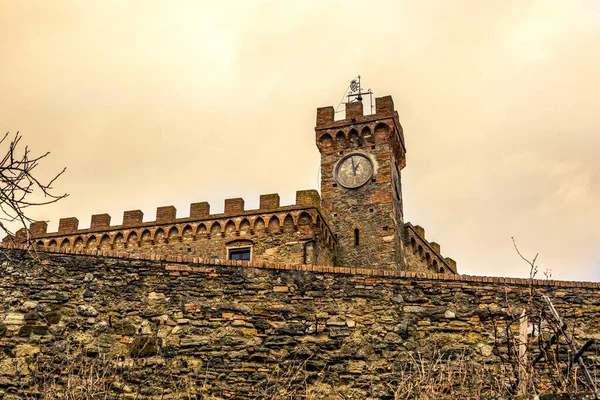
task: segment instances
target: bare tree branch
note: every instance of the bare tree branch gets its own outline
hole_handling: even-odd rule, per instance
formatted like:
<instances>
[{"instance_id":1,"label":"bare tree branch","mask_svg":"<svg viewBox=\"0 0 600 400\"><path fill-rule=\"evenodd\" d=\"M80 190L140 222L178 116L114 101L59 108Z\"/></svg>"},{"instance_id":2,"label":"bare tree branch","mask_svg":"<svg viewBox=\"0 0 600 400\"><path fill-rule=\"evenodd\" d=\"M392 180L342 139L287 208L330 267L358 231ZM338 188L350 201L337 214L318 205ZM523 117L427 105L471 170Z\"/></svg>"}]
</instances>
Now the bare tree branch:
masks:
<instances>
[{"instance_id":1,"label":"bare tree branch","mask_svg":"<svg viewBox=\"0 0 600 400\"><path fill-rule=\"evenodd\" d=\"M0 160L0 230L11 236L16 235L9 229L9 224L17 222L24 227L25 236L19 240L26 239L28 244L31 236L27 226L34 221L27 213L28 208L54 203L68 196L68 193L54 194L52 184L65 172L65 168L45 183L39 180L34 174L34 170L39 166L39 162L49 155L49 151L36 157L31 156L29 147L25 146L23 150L18 149L22 136L18 131L10 141L9 131L0 139L0 145L8 144L8 148Z\"/></svg>"}]
</instances>

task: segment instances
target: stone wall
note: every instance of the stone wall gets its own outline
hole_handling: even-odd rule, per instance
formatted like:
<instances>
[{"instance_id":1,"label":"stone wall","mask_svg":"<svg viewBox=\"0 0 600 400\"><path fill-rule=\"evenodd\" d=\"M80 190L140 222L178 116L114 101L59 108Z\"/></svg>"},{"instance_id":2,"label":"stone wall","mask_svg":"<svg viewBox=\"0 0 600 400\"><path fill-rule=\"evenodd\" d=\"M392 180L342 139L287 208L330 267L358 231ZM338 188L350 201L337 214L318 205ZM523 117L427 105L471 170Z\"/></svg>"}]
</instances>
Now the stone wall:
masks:
<instances>
[{"instance_id":1,"label":"stone wall","mask_svg":"<svg viewBox=\"0 0 600 400\"><path fill-rule=\"evenodd\" d=\"M334 265L336 240L325 217L321 214L319 193L314 190L297 191L295 206L280 206L278 194L261 195L259 210L245 210L243 198L225 199L224 214L210 214L209 203L195 203L190 206L190 217L176 219L176 209L172 206L157 207L156 221L142 222L143 214L140 210L125 211L122 225L110 226L111 217L107 214L92 215L90 228L78 230L78 220L72 217L60 219L58 232L46 233L47 223L34 221L30 229L34 243L40 249L64 248L76 251L99 250L125 251L129 253L150 253L220 259L228 259L228 249L238 247L252 247L252 260L259 262L273 262L279 260L297 264ZM309 245L313 247L309 253L306 249Z\"/></svg>"},{"instance_id":2,"label":"stone wall","mask_svg":"<svg viewBox=\"0 0 600 400\"><path fill-rule=\"evenodd\" d=\"M456 384L468 387L472 394L502 395L503 379L512 379L495 354L495 336L501 336L507 321L533 298L548 294L579 344L589 338L599 338L600 318L600 283L569 282L431 274L371 269L279 264L253 264L231 261L220 264L194 257L158 255L134 255L104 250L103 256L74 254L67 250L30 255L22 250L5 250L0 270L0 398L14 398L56 390L64 394L67 387L83 389L90 364L102 371L94 386L99 390L109 386L112 393L123 398L212 398L216 399L295 398L291 393L309 398L345 399L400 399L407 382L419 382L420 372L409 368L417 361L419 366L456 373ZM596 355L585 355L594 377L598 371ZM539 389L551 381L542 367Z\"/></svg>"},{"instance_id":3,"label":"stone wall","mask_svg":"<svg viewBox=\"0 0 600 400\"><path fill-rule=\"evenodd\" d=\"M403 236L405 253L408 269L412 271L431 271L437 273L457 273L456 263L452 258L441 256L441 248L438 243L428 241L425 237L425 230L420 226L408 222L404 224L404 232Z\"/></svg>"}]
</instances>

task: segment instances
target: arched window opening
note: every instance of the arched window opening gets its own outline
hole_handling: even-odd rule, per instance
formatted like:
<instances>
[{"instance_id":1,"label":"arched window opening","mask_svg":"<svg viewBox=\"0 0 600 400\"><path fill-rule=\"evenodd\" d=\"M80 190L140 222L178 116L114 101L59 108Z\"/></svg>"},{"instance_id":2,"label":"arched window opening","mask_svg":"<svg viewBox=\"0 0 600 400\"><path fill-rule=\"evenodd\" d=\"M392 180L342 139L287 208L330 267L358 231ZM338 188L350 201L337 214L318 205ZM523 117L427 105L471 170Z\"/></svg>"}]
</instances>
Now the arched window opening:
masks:
<instances>
[{"instance_id":1,"label":"arched window opening","mask_svg":"<svg viewBox=\"0 0 600 400\"><path fill-rule=\"evenodd\" d=\"M354 231L354 246L358 246L360 242L360 233L358 228L355 228Z\"/></svg>"}]
</instances>

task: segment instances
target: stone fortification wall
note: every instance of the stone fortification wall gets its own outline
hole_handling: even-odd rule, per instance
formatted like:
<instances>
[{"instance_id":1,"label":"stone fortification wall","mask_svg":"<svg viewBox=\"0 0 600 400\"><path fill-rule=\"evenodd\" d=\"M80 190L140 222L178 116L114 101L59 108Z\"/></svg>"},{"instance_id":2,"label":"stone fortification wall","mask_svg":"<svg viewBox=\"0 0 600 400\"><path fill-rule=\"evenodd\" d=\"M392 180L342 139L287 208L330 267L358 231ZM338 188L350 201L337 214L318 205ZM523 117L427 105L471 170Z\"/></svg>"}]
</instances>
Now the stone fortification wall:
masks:
<instances>
[{"instance_id":1,"label":"stone fortification wall","mask_svg":"<svg viewBox=\"0 0 600 400\"><path fill-rule=\"evenodd\" d=\"M509 375L495 355L495 335L501 338L507 319L531 300L530 294L550 296L579 343L588 338L597 338L600 326L600 283L570 282L432 274L371 269L281 264L253 264L231 261L220 264L190 256L144 255L139 260L124 253L106 250L102 257L71 254L68 248L52 253L38 253L36 260L20 250L4 251L5 260L0 268L0 398L49 391L77 390L78 377L85 378L90 364L103 369L95 381L95 391L107 387L121 398L209 398L219 399L292 398L291 392L311 398L342 399L382 399L409 398L403 391L407 384L424 382L423 372L446 365L457 365L451 385L472 385L470 394L498 394ZM594 376L597 372L597 358L585 356ZM416 360L425 369L410 372Z\"/></svg>"},{"instance_id":2,"label":"stone fortification wall","mask_svg":"<svg viewBox=\"0 0 600 400\"><path fill-rule=\"evenodd\" d=\"M457 273L457 268L456 263L452 258L441 256L441 248L439 244L435 242L429 242L425 237L425 230L421 226L412 224L408 222L404 224L404 232L403 236L405 252L407 261L408 269L412 271L430 271L436 273Z\"/></svg>"},{"instance_id":3,"label":"stone fortification wall","mask_svg":"<svg viewBox=\"0 0 600 400\"><path fill-rule=\"evenodd\" d=\"M90 229L78 229L79 221L74 217L60 219L58 232L48 233L46 222L34 222L30 229L34 244L41 248L66 248L77 251L98 250L103 251L108 250L125 251L129 253L155 253L169 255L189 255L204 258L228 259L227 248L252 247L252 259L258 262L270 262L281 260L297 264L333 265L336 240L325 218L320 211L320 197L316 190L297 191L295 206L280 206L278 194L261 195L259 210L244 210L244 199L226 199L223 214L210 214L209 203L195 203L190 206L190 217L176 219L176 209L172 206L158 207L155 221L143 222L143 213L139 210L125 211L122 225L110 226L111 217L107 213L92 216Z\"/></svg>"}]
</instances>

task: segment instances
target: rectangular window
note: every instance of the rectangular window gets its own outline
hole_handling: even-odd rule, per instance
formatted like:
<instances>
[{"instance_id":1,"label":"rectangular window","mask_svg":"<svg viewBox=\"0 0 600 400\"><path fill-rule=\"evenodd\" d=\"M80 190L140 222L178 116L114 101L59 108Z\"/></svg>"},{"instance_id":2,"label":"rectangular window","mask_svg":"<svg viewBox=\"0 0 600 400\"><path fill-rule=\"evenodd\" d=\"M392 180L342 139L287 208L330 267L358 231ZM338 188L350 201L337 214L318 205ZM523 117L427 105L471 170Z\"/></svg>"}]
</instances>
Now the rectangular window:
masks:
<instances>
[{"instance_id":1,"label":"rectangular window","mask_svg":"<svg viewBox=\"0 0 600 400\"><path fill-rule=\"evenodd\" d=\"M251 248L249 247L245 247L243 248L236 248L228 249L228 253L230 261L231 260L237 260L250 261L251 253Z\"/></svg>"}]
</instances>

